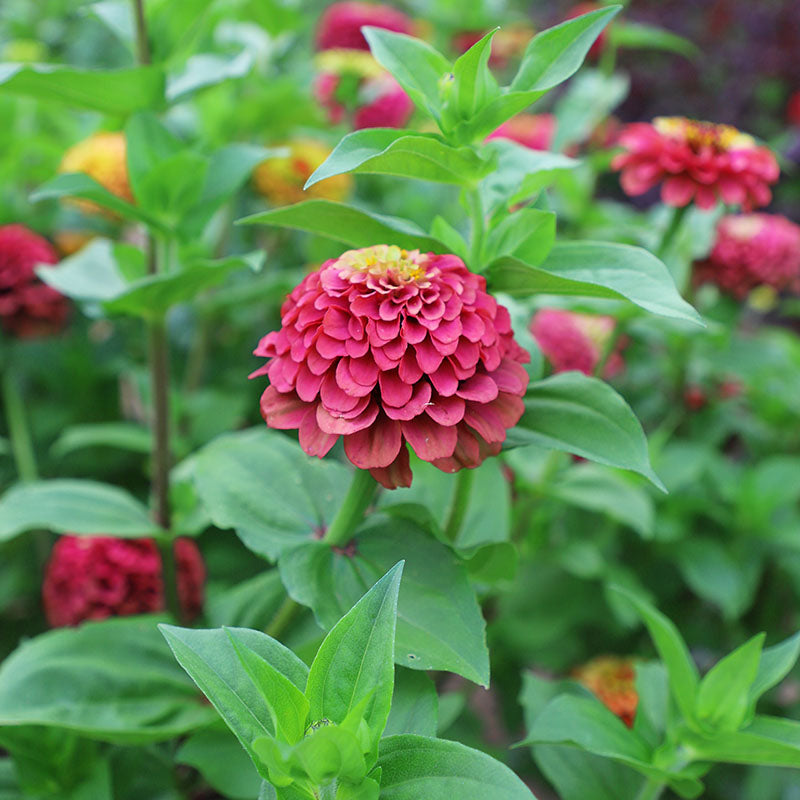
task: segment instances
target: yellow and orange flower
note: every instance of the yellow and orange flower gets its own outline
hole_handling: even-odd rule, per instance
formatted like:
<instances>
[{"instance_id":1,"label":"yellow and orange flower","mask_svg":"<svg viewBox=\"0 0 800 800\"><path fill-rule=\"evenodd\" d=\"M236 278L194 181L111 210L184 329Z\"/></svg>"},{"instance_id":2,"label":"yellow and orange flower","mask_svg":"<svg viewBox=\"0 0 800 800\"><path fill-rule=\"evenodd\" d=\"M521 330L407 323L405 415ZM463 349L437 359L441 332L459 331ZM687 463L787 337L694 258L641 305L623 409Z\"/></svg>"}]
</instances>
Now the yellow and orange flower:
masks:
<instances>
[{"instance_id":1,"label":"yellow and orange flower","mask_svg":"<svg viewBox=\"0 0 800 800\"><path fill-rule=\"evenodd\" d=\"M99 132L76 144L65 153L59 168L59 173L83 173L92 178L113 194L128 202L134 202L129 180L126 157L126 141L123 132ZM87 213L112 215L92 202L82 200L72 201Z\"/></svg>"},{"instance_id":2,"label":"yellow and orange flower","mask_svg":"<svg viewBox=\"0 0 800 800\"><path fill-rule=\"evenodd\" d=\"M308 179L330 154L331 150L327 145L312 139L298 139L280 146L288 148L289 152L286 156L268 159L256 167L253 174L253 183L256 190L272 204L278 206L287 205L310 199L326 199L334 201L343 201L352 189L352 177L346 174L334 176L315 184L307 190L302 189Z\"/></svg>"},{"instance_id":3,"label":"yellow and orange flower","mask_svg":"<svg viewBox=\"0 0 800 800\"><path fill-rule=\"evenodd\" d=\"M600 656L575 669L572 675L576 680L595 694L602 703L628 726L632 728L638 704L638 696L635 686L635 666L632 659L614 656Z\"/></svg>"}]
</instances>

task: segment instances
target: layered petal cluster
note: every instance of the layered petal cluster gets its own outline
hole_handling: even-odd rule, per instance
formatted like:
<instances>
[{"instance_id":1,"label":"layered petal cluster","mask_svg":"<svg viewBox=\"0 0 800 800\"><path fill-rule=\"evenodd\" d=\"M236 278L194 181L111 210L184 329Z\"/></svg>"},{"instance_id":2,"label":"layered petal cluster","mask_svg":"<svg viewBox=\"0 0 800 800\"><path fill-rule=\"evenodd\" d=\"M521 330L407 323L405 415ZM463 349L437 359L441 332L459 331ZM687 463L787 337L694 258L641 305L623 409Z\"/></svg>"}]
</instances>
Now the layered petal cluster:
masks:
<instances>
[{"instance_id":1,"label":"layered petal cluster","mask_svg":"<svg viewBox=\"0 0 800 800\"><path fill-rule=\"evenodd\" d=\"M51 627L73 626L84 621L156 612L164 609L164 593L161 556L153 539L127 539L67 535L59 538L54 547L47 565L43 587L44 610ZM176 539L175 552L179 601L188 620L193 619L201 613L204 597L205 568L202 556L192 539Z\"/></svg>"},{"instance_id":2,"label":"layered petal cluster","mask_svg":"<svg viewBox=\"0 0 800 800\"><path fill-rule=\"evenodd\" d=\"M254 188L273 205L278 206L293 204L303 200L320 198L335 201L343 201L352 190L352 177L347 174L337 175L316 183L307 190L303 188L309 177L330 155L331 149L327 145L313 139L299 138L287 143L279 143L279 147L288 148L288 155L269 159L256 166L252 177Z\"/></svg>"},{"instance_id":3,"label":"layered petal cluster","mask_svg":"<svg viewBox=\"0 0 800 800\"><path fill-rule=\"evenodd\" d=\"M695 264L695 278L698 283L707 282L714 283L727 293L740 299L759 286L768 286L777 291L800 290L800 227L781 215L758 213L757 214L724 216L718 223L715 243L708 258Z\"/></svg>"},{"instance_id":4,"label":"layered petal cluster","mask_svg":"<svg viewBox=\"0 0 800 800\"><path fill-rule=\"evenodd\" d=\"M532 319L530 329L544 355L551 363L555 373L575 370L590 376L594 374L616 328L616 321L612 316L586 314L551 308L546 308L537 312ZM624 369L625 363L621 353L625 342L619 339L605 362L603 377L612 378Z\"/></svg>"},{"instance_id":5,"label":"layered petal cluster","mask_svg":"<svg viewBox=\"0 0 800 800\"><path fill-rule=\"evenodd\" d=\"M511 140L531 149L545 151L550 149L556 132L556 117L551 114L531 114L523 113L517 115L501 125L486 138L488 139L503 138Z\"/></svg>"},{"instance_id":6,"label":"layered petal cluster","mask_svg":"<svg viewBox=\"0 0 800 800\"><path fill-rule=\"evenodd\" d=\"M370 54L361 51L336 49L323 52L316 58L316 65L319 72L314 83L314 94L317 100L326 111L331 122L335 124L347 122L355 129L378 127L403 128L413 113L413 102L396 80L375 61Z\"/></svg>"},{"instance_id":7,"label":"layered petal cluster","mask_svg":"<svg viewBox=\"0 0 800 800\"><path fill-rule=\"evenodd\" d=\"M529 379L523 365L530 357L514 340L508 311L486 292L485 278L470 272L456 255L424 254L384 244L343 253L306 277L289 295L282 308L282 328L263 337L254 353L270 360L250 377L267 374L271 384L261 396L261 413L270 428L299 429L299 442L308 455L324 456L342 435L346 455L355 466L367 470L387 488L410 485L412 479L406 442L424 460L447 472L476 467L489 455L498 453L507 431L523 414L522 398Z\"/></svg>"},{"instance_id":8,"label":"layered petal cluster","mask_svg":"<svg viewBox=\"0 0 800 800\"><path fill-rule=\"evenodd\" d=\"M341 48L364 50L370 49L361 31L362 26L372 26L400 33L411 34L413 30L412 20L402 12L389 6L371 3L345 0L331 4L320 17L316 33L316 46L318 50Z\"/></svg>"},{"instance_id":9,"label":"layered petal cluster","mask_svg":"<svg viewBox=\"0 0 800 800\"><path fill-rule=\"evenodd\" d=\"M537 31L527 23L519 22L505 26L497 31L492 41L489 62L489 66L504 69L513 59L521 57L529 41ZM465 52L484 37L486 30L468 30L456 34L453 38L452 45L454 50L459 53Z\"/></svg>"},{"instance_id":10,"label":"layered petal cluster","mask_svg":"<svg viewBox=\"0 0 800 800\"><path fill-rule=\"evenodd\" d=\"M638 694L635 687L635 666L632 659L613 656L600 656L575 669L572 674L576 680L595 694L601 702L629 727L633 726L638 704Z\"/></svg>"},{"instance_id":11,"label":"layered petal cluster","mask_svg":"<svg viewBox=\"0 0 800 800\"><path fill-rule=\"evenodd\" d=\"M59 167L60 173L84 173L92 178L113 194L128 202L134 202L129 180L126 157L126 141L123 132L101 132L96 133L67 150ZM101 213L106 215L110 213L93 203L83 200L71 200L87 213Z\"/></svg>"},{"instance_id":12,"label":"layered petal cluster","mask_svg":"<svg viewBox=\"0 0 800 800\"><path fill-rule=\"evenodd\" d=\"M771 198L770 185L779 179L779 169L776 159L768 148L757 145L753 138L730 126L673 117L658 117L652 123L632 123L619 135L619 144L626 149L612 160L612 169L621 170L620 182L624 191L631 196L641 195L661 183L661 200L668 205L679 208L693 202L701 209L712 209L718 201L739 206L748 211L769 203Z\"/></svg>"},{"instance_id":13,"label":"layered petal cluster","mask_svg":"<svg viewBox=\"0 0 800 800\"><path fill-rule=\"evenodd\" d=\"M65 297L39 280L35 273L36 264L55 264L58 260L57 254L48 241L22 225L11 224L0 227L0 326L9 333L23 338L54 333L62 327L68 314L68 305Z\"/></svg>"}]
</instances>

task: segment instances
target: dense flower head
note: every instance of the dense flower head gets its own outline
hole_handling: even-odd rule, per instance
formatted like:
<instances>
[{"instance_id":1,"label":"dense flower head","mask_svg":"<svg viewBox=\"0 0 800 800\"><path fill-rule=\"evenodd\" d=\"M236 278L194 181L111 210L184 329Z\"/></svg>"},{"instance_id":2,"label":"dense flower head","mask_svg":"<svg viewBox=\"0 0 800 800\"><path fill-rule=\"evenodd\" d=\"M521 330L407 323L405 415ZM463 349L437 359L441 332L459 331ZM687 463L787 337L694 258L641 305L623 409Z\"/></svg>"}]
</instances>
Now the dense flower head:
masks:
<instances>
[{"instance_id":1,"label":"dense flower head","mask_svg":"<svg viewBox=\"0 0 800 800\"><path fill-rule=\"evenodd\" d=\"M613 335L617 322L612 316L587 314L551 308L546 308L537 312L532 319L530 329L545 357L551 362L555 373L576 370L588 375L593 375ZM617 341L603 368L603 377L610 378L620 373L625 368L621 352L625 342Z\"/></svg>"},{"instance_id":2,"label":"dense flower head","mask_svg":"<svg viewBox=\"0 0 800 800\"><path fill-rule=\"evenodd\" d=\"M352 189L352 179L350 175L344 174L331 177L317 183L305 190L304 185L313 172L330 156L331 148L315 139L297 139L279 146L288 148L289 153L285 156L271 158L258 165L253 172L253 184L256 190L274 205L279 206L297 203L303 200L320 198L336 201L343 201Z\"/></svg>"},{"instance_id":3,"label":"dense flower head","mask_svg":"<svg viewBox=\"0 0 800 800\"><path fill-rule=\"evenodd\" d=\"M573 677L597 696L600 701L629 727L633 726L638 703L638 694L635 687L635 665L631 659L613 656L600 656L573 670Z\"/></svg>"},{"instance_id":4,"label":"dense flower head","mask_svg":"<svg viewBox=\"0 0 800 800\"><path fill-rule=\"evenodd\" d=\"M345 1L333 3L321 15L316 34L316 46L319 51L338 48L369 50L369 46L361 31L362 26L370 26L410 35L413 30L412 20L402 12L389 6L374 3Z\"/></svg>"},{"instance_id":5,"label":"dense flower head","mask_svg":"<svg viewBox=\"0 0 800 800\"><path fill-rule=\"evenodd\" d=\"M757 286L768 286L776 291L791 290L800 290L800 227L781 215L758 213L725 216L718 222L715 243L708 257L695 265L695 281L713 283L736 298L743 298Z\"/></svg>"},{"instance_id":6,"label":"dense flower head","mask_svg":"<svg viewBox=\"0 0 800 800\"><path fill-rule=\"evenodd\" d=\"M47 565L43 588L43 599L46 616L51 627L73 626L85 621L157 612L164 609L164 593L161 556L153 539L124 539L100 536L94 537L66 535L58 538ZM175 541L178 595L185 616L189 620L199 615L203 605L205 574L203 559L193 540L182 538Z\"/></svg>"},{"instance_id":7,"label":"dense flower head","mask_svg":"<svg viewBox=\"0 0 800 800\"><path fill-rule=\"evenodd\" d=\"M535 29L528 24L523 22L513 23L498 30L492 40L489 62L489 66L501 69L506 67L512 59L521 56L530 40L535 34ZM469 30L456 34L452 43L454 50L459 53L464 53L485 36L487 30Z\"/></svg>"},{"instance_id":8,"label":"dense flower head","mask_svg":"<svg viewBox=\"0 0 800 800\"><path fill-rule=\"evenodd\" d=\"M57 254L49 242L24 226L16 224L0 226L0 324L4 330L17 336L28 337L56 332L64 323L68 312L67 300L60 293L40 281L36 275L35 268L38 264L55 264L58 260Z\"/></svg>"},{"instance_id":9,"label":"dense flower head","mask_svg":"<svg viewBox=\"0 0 800 800\"><path fill-rule=\"evenodd\" d=\"M134 201L129 181L126 157L126 141L123 132L99 132L76 144L65 153L59 168L60 173L83 173L91 177L111 193L128 202ZM91 213L97 213L102 210L92 202L82 201L74 201L84 210Z\"/></svg>"},{"instance_id":10,"label":"dense flower head","mask_svg":"<svg viewBox=\"0 0 800 800\"><path fill-rule=\"evenodd\" d=\"M757 145L754 139L731 126L698 121L677 117L658 117L651 123L632 123L619 135L619 142L626 150L613 159L612 168L621 171L620 179L623 190L631 196L641 195L660 183L662 201L669 206L682 207L693 201L701 209L710 209L720 200L727 204L737 205L747 210L770 203L771 196L769 185L778 180L779 168L776 159L768 148Z\"/></svg>"},{"instance_id":11,"label":"dense flower head","mask_svg":"<svg viewBox=\"0 0 800 800\"><path fill-rule=\"evenodd\" d=\"M396 80L375 61L370 54L360 51L338 49L325 51L316 58L316 65L320 71L314 82L314 93L317 100L327 112L330 121L335 124L348 120L354 129L381 127L401 128L405 126L413 111L413 102Z\"/></svg>"},{"instance_id":12,"label":"dense flower head","mask_svg":"<svg viewBox=\"0 0 800 800\"><path fill-rule=\"evenodd\" d=\"M290 293L282 308L282 328L263 337L254 353L270 360L250 377L267 374L271 383L261 397L261 413L270 428L299 429L299 443L308 454L323 457L343 435L345 454L356 467L367 469L387 488L410 485L412 479L406 442L424 460L447 472L475 467L500 450L507 429L516 424L523 412L522 399L529 378L523 365L530 357L514 340L508 311L487 293L485 279L469 271L457 256L407 251L396 246L380 245L343 253L309 275Z\"/></svg>"},{"instance_id":13,"label":"dense flower head","mask_svg":"<svg viewBox=\"0 0 800 800\"><path fill-rule=\"evenodd\" d=\"M502 138L511 140L531 149L545 151L550 149L556 132L556 117L551 114L533 114L523 113L517 115L501 125L487 137L487 139Z\"/></svg>"}]
</instances>

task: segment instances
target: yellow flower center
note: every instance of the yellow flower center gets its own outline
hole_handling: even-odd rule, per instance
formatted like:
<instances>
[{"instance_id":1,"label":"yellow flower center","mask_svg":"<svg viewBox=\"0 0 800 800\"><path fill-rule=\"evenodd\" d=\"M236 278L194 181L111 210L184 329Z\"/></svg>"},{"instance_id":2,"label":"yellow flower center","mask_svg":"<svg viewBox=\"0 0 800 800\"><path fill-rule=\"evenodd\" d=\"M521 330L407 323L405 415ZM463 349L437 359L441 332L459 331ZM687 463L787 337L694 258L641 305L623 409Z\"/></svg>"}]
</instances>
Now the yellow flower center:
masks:
<instances>
[{"instance_id":1,"label":"yellow flower center","mask_svg":"<svg viewBox=\"0 0 800 800\"><path fill-rule=\"evenodd\" d=\"M338 260L339 265L351 270L369 273L376 276L382 276L391 275L394 279L404 283L419 282L427 276L427 270L426 266L428 259L417 250L409 251L394 245L376 245L371 247L345 252Z\"/></svg>"},{"instance_id":2,"label":"yellow flower center","mask_svg":"<svg viewBox=\"0 0 800 800\"><path fill-rule=\"evenodd\" d=\"M358 50L342 49L330 49L315 55L314 63L317 70L324 73L332 73L336 75L352 74L362 78L377 77L385 73L383 69L370 53Z\"/></svg>"},{"instance_id":3,"label":"yellow flower center","mask_svg":"<svg viewBox=\"0 0 800 800\"><path fill-rule=\"evenodd\" d=\"M750 149L756 146L755 140L750 136L729 125L687 119L680 117L658 117L653 120L653 125L659 133L672 138L683 139L691 147L696 150L709 147L719 151L725 151L741 149Z\"/></svg>"}]
</instances>

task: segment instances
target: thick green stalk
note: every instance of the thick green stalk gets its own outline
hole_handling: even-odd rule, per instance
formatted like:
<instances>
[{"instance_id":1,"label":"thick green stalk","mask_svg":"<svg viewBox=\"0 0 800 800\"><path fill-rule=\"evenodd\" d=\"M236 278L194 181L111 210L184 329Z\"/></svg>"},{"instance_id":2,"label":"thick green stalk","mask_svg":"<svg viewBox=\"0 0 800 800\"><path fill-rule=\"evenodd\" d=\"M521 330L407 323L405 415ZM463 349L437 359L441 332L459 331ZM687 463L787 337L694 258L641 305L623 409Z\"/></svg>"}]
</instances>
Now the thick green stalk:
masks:
<instances>
[{"instance_id":1,"label":"thick green stalk","mask_svg":"<svg viewBox=\"0 0 800 800\"><path fill-rule=\"evenodd\" d=\"M353 538L354 531L363 518L365 512L375 496L378 485L367 470L357 469L347 493L338 511L323 537L323 541L331 546L343 546Z\"/></svg>"},{"instance_id":2,"label":"thick green stalk","mask_svg":"<svg viewBox=\"0 0 800 800\"><path fill-rule=\"evenodd\" d=\"M690 206L688 204L685 206L672 208L671 213L671 217L665 229L660 242L655 253L662 261L668 251L682 225Z\"/></svg>"},{"instance_id":3,"label":"thick green stalk","mask_svg":"<svg viewBox=\"0 0 800 800\"><path fill-rule=\"evenodd\" d=\"M151 62L151 55L148 35L144 5L144 0L132 0L133 4L134 22L136 37L136 46L137 60L140 65L149 65Z\"/></svg>"},{"instance_id":4,"label":"thick green stalk","mask_svg":"<svg viewBox=\"0 0 800 800\"><path fill-rule=\"evenodd\" d=\"M7 427L12 451L19 481L32 481L38 479L38 472L35 455L25 412L24 402L20 393L17 378L11 367L7 366L3 371L2 380L2 391Z\"/></svg>"},{"instance_id":5,"label":"thick green stalk","mask_svg":"<svg viewBox=\"0 0 800 800\"><path fill-rule=\"evenodd\" d=\"M636 800L658 800L665 788L665 784L650 777L644 785L637 796Z\"/></svg>"},{"instance_id":6,"label":"thick green stalk","mask_svg":"<svg viewBox=\"0 0 800 800\"><path fill-rule=\"evenodd\" d=\"M457 538L462 526L469 504L470 495L475 477L475 471L471 469L462 469L458 474L455 481L455 487L444 530L445 535L449 542L454 542Z\"/></svg>"}]
</instances>

